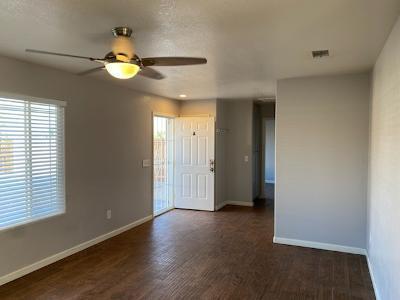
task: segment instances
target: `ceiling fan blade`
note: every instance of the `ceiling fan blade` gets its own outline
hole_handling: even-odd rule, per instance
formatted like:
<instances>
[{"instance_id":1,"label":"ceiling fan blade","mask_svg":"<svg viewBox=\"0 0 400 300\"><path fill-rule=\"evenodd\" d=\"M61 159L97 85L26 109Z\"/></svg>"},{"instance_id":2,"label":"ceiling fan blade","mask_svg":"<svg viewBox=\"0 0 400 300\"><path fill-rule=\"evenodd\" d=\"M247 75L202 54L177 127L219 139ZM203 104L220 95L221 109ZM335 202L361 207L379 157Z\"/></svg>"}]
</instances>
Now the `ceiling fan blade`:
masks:
<instances>
[{"instance_id":1,"label":"ceiling fan blade","mask_svg":"<svg viewBox=\"0 0 400 300\"><path fill-rule=\"evenodd\" d=\"M102 67L93 68L85 71L83 71L79 73L77 73L77 75L81 75L81 76L90 74L95 72L100 71L105 69L104 66L100 66Z\"/></svg>"},{"instance_id":2,"label":"ceiling fan blade","mask_svg":"<svg viewBox=\"0 0 400 300\"><path fill-rule=\"evenodd\" d=\"M144 67L143 70L142 68L138 74L139 75L149 78L153 79L160 80L165 78L165 76L156 70L152 68L148 67Z\"/></svg>"},{"instance_id":3,"label":"ceiling fan blade","mask_svg":"<svg viewBox=\"0 0 400 300\"><path fill-rule=\"evenodd\" d=\"M208 63L206 58L192 57L148 57L150 58L145 58L141 59L142 62L144 66L174 66L191 65L204 64Z\"/></svg>"},{"instance_id":4,"label":"ceiling fan blade","mask_svg":"<svg viewBox=\"0 0 400 300\"><path fill-rule=\"evenodd\" d=\"M41 50L30 49L26 49L26 52L34 53L38 54L42 54L58 56L69 57L73 58L86 59L92 61L102 61L102 59L95 58L83 56L74 55L61 53L45 51Z\"/></svg>"}]
</instances>

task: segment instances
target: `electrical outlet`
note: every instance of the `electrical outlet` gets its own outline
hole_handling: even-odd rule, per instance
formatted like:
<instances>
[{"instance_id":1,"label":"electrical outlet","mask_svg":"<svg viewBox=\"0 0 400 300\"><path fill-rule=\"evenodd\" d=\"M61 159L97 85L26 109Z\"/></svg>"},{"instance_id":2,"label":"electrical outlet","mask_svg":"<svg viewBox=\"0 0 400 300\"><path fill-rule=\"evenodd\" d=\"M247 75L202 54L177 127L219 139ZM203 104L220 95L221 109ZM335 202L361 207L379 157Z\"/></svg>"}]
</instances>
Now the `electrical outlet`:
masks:
<instances>
[{"instance_id":1,"label":"electrical outlet","mask_svg":"<svg viewBox=\"0 0 400 300\"><path fill-rule=\"evenodd\" d=\"M111 209L108 209L106 213L106 217L107 219L111 219L112 215Z\"/></svg>"}]
</instances>

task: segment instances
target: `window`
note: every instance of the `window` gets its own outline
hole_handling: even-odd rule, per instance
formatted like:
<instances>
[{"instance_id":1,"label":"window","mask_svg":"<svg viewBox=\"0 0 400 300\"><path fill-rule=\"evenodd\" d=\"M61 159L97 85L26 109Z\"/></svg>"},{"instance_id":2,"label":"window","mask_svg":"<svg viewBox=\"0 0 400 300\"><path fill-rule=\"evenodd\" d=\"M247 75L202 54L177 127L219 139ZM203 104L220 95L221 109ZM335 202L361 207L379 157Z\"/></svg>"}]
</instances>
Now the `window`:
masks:
<instances>
[{"instance_id":1,"label":"window","mask_svg":"<svg viewBox=\"0 0 400 300\"><path fill-rule=\"evenodd\" d=\"M0 230L62 213L65 211L64 179L64 102L58 101L31 99L23 97L0 97Z\"/></svg>"},{"instance_id":2,"label":"window","mask_svg":"<svg viewBox=\"0 0 400 300\"><path fill-rule=\"evenodd\" d=\"M174 142L173 137L173 133L174 129L173 124L174 120L172 118L160 116L154 116L153 121L153 209L154 215L160 214L172 208L173 206L173 188L174 180L173 175L174 151L173 146Z\"/></svg>"}]
</instances>

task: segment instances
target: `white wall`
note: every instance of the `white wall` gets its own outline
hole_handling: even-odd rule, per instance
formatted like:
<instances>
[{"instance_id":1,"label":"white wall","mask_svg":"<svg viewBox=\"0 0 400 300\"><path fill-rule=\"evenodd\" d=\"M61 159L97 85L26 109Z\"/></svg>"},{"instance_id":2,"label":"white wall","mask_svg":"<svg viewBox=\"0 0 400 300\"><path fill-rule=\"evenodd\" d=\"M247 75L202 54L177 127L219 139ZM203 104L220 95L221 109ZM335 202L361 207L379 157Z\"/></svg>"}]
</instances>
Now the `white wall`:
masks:
<instances>
[{"instance_id":1,"label":"white wall","mask_svg":"<svg viewBox=\"0 0 400 300\"><path fill-rule=\"evenodd\" d=\"M384 300L395 300L400 299L400 170L400 20L398 20L374 68L372 88L371 123L370 177L369 192L367 249L378 298Z\"/></svg>"},{"instance_id":2,"label":"white wall","mask_svg":"<svg viewBox=\"0 0 400 300\"><path fill-rule=\"evenodd\" d=\"M142 168L141 164L143 159L151 158L152 140L152 110L179 115L179 103L175 101L149 96L103 82L11 59L0 57L0 91L53 99L63 100L68 103L65 114L66 150L66 214L4 231L0 231L0 277L11 272L66 249L152 214L151 183L151 168ZM106 220L106 209L112 209L112 220Z\"/></svg>"},{"instance_id":3,"label":"white wall","mask_svg":"<svg viewBox=\"0 0 400 300\"><path fill-rule=\"evenodd\" d=\"M330 76L279 80L277 91L276 124L276 162L275 237L308 241L358 248L365 248L368 150L369 98L369 74Z\"/></svg>"}]
</instances>

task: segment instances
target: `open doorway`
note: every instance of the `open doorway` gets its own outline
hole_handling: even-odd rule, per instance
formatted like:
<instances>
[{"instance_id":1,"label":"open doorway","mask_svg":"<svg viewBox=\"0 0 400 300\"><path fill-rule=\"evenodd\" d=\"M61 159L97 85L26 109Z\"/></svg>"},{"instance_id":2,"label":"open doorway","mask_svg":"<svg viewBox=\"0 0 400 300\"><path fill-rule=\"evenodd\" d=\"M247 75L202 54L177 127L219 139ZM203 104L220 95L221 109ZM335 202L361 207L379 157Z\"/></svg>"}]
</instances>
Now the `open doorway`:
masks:
<instances>
[{"instance_id":1,"label":"open doorway","mask_svg":"<svg viewBox=\"0 0 400 300\"><path fill-rule=\"evenodd\" d=\"M153 118L153 215L156 216L170 210L174 207L174 198L173 200L174 192L174 120L173 118L160 115L154 115Z\"/></svg>"},{"instance_id":2,"label":"open doorway","mask_svg":"<svg viewBox=\"0 0 400 300\"><path fill-rule=\"evenodd\" d=\"M264 182L264 195L267 200L274 201L275 173L275 118L267 117L262 119L263 133L262 139L263 151L262 156L264 157L263 162Z\"/></svg>"},{"instance_id":3,"label":"open doorway","mask_svg":"<svg viewBox=\"0 0 400 300\"><path fill-rule=\"evenodd\" d=\"M193 117L171 117L155 114L153 116L153 215L156 216L175 208L213 211L215 206L214 199L214 175L215 169L214 165L215 139L215 121L213 117L191 116Z\"/></svg>"},{"instance_id":4,"label":"open doorway","mask_svg":"<svg viewBox=\"0 0 400 300\"><path fill-rule=\"evenodd\" d=\"M265 103L261 102L254 103L253 116L253 196L254 200L262 200L267 204L273 204L275 192L275 102L269 102Z\"/></svg>"}]
</instances>

